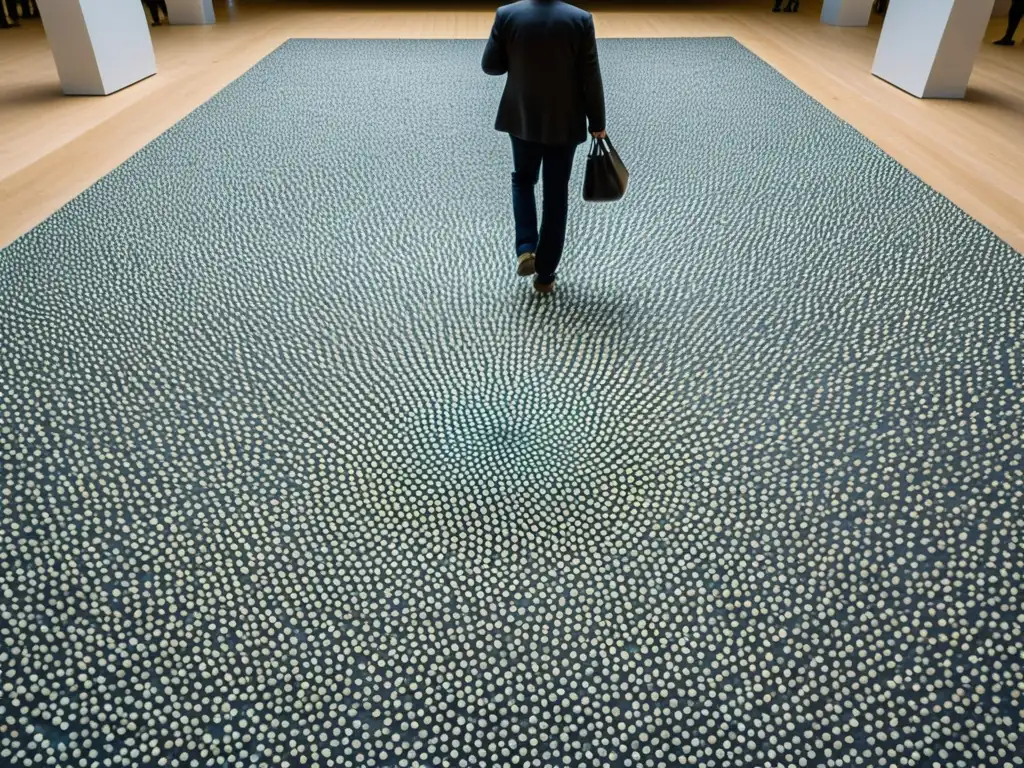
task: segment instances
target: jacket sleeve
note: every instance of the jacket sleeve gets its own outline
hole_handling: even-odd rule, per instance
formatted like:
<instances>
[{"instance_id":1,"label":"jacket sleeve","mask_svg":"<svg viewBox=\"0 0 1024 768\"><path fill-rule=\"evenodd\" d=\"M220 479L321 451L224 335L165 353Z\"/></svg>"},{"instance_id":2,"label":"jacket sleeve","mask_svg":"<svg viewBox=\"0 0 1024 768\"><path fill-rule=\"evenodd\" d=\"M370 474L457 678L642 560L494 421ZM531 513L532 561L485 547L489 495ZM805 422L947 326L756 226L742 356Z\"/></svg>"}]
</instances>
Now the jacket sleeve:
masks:
<instances>
[{"instance_id":1,"label":"jacket sleeve","mask_svg":"<svg viewBox=\"0 0 1024 768\"><path fill-rule=\"evenodd\" d=\"M507 54L502 34L502 20L500 12L495 18L491 33L484 50L482 62L483 71L487 74L496 76L506 74L508 70Z\"/></svg>"},{"instance_id":2,"label":"jacket sleeve","mask_svg":"<svg viewBox=\"0 0 1024 768\"><path fill-rule=\"evenodd\" d=\"M584 97L584 101L590 132L598 132L606 130L606 114L604 90L599 63L595 29L592 16L588 16L585 26L583 40L580 50L578 63Z\"/></svg>"}]
</instances>

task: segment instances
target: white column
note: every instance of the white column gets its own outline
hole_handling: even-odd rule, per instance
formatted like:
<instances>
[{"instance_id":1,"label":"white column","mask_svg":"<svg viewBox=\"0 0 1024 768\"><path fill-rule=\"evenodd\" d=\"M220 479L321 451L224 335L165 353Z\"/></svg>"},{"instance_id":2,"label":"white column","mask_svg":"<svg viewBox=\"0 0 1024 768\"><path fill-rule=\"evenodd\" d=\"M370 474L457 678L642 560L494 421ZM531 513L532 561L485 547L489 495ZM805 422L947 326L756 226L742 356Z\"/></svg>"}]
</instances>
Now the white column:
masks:
<instances>
[{"instance_id":1,"label":"white column","mask_svg":"<svg viewBox=\"0 0 1024 768\"><path fill-rule=\"evenodd\" d=\"M105 95L115 92L156 73L155 55L143 7L139 0L37 0L46 35L52 51L64 93L71 95Z\"/></svg>"},{"instance_id":2,"label":"white column","mask_svg":"<svg viewBox=\"0 0 1024 768\"><path fill-rule=\"evenodd\" d=\"M915 96L922 98L964 98L972 69L993 11L994 0L890 0L873 65L873 74Z\"/></svg>"},{"instance_id":3,"label":"white column","mask_svg":"<svg viewBox=\"0 0 1024 768\"><path fill-rule=\"evenodd\" d=\"M166 0L169 22L173 25L198 25L215 23L215 18L212 0Z\"/></svg>"},{"instance_id":4,"label":"white column","mask_svg":"<svg viewBox=\"0 0 1024 768\"><path fill-rule=\"evenodd\" d=\"M875 0L824 0L822 11L820 19L822 23L838 26L865 26L869 24Z\"/></svg>"}]
</instances>

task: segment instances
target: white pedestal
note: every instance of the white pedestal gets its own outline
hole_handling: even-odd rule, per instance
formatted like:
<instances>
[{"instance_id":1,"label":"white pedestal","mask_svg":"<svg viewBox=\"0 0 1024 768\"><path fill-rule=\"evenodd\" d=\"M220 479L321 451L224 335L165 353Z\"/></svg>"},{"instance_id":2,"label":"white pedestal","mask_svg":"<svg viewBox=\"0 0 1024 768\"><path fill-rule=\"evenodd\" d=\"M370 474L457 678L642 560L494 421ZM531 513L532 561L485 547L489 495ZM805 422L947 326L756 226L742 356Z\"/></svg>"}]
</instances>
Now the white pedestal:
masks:
<instances>
[{"instance_id":1,"label":"white pedestal","mask_svg":"<svg viewBox=\"0 0 1024 768\"><path fill-rule=\"evenodd\" d=\"M993 11L994 0L891 0L884 23L873 66L873 74L915 96L922 98L964 98L972 69Z\"/></svg>"},{"instance_id":2,"label":"white pedestal","mask_svg":"<svg viewBox=\"0 0 1024 768\"><path fill-rule=\"evenodd\" d=\"M52 51L64 93L71 95L108 95L156 73L155 55L143 7L139 0L37 0L46 35Z\"/></svg>"},{"instance_id":3,"label":"white pedestal","mask_svg":"<svg viewBox=\"0 0 1024 768\"><path fill-rule=\"evenodd\" d=\"M824 0L822 11L820 19L822 23L838 26L867 26L870 21L875 0Z\"/></svg>"},{"instance_id":4,"label":"white pedestal","mask_svg":"<svg viewBox=\"0 0 1024 768\"><path fill-rule=\"evenodd\" d=\"M173 25L199 25L215 23L215 18L212 0L166 0L169 22Z\"/></svg>"}]
</instances>

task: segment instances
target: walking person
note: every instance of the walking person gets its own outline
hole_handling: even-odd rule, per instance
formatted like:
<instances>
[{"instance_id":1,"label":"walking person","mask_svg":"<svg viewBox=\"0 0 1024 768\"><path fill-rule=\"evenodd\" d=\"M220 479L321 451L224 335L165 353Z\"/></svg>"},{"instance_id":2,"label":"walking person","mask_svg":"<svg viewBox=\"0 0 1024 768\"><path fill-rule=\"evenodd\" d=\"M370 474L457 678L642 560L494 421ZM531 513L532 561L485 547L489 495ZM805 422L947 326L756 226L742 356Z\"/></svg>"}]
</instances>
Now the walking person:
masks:
<instances>
[{"instance_id":1,"label":"walking person","mask_svg":"<svg viewBox=\"0 0 1024 768\"><path fill-rule=\"evenodd\" d=\"M1009 13L1008 27L1004 37L999 40L995 41L995 45L1008 46L1013 46L1015 43L1013 38L1022 19L1024 19L1024 0L1013 0Z\"/></svg>"},{"instance_id":2,"label":"walking person","mask_svg":"<svg viewBox=\"0 0 1024 768\"><path fill-rule=\"evenodd\" d=\"M783 11L787 13L798 12L799 10L799 0L789 0L784 9L783 6L783 0L776 0L772 11L777 13Z\"/></svg>"},{"instance_id":3,"label":"walking person","mask_svg":"<svg viewBox=\"0 0 1024 768\"><path fill-rule=\"evenodd\" d=\"M152 26L161 26L160 15L160 11L162 11L165 19L169 21L166 4L165 0L143 0L149 11L152 18Z\"/></svg>"},{"instance_id":4,"label":"walking person","mask_svg":"<svg viewBox=\"0 0 1024 768\"><path fill-rule=\"evenodd\" d=\"M18 0L0 0L0 28L8 28L20 26L19 15ZM10 19L8 22L8 15Z\"/></svg>"},{"instance_id":5,"label":"walking person","mask_svg":"<svg viewBox=\"0 0 1024 768\"><path fill-rule=\"evenodd\" d=\"M508 75L494 127L511 136L513 167L512 198L516 235L517 273L522 276L535 275L534 286L539 293L549 294L554 288L557 269L563 252L567 225L569 182L576 148L590 136L605 138L605 101L592 15L561 0L522 0L499 9L481 61L484 72L490 75ZM542 172L544 203L539 231L534 188Z\"/></svg>"}]
</instances>

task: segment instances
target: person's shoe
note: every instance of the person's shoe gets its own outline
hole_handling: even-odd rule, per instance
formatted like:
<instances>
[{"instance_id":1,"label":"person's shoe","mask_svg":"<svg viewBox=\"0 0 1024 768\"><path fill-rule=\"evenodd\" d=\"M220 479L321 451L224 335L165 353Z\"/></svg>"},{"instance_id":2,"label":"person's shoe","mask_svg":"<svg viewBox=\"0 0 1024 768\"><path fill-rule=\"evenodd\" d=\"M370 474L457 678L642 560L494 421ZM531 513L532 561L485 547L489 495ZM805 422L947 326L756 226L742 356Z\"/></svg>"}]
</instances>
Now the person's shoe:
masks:
<instances>
[{"instance_id":1,"label":"person's shoe","mask_svg":"<svg viewBox=\"0 0 1024 768\"><path fill-rule=\"evenodd\" d=\"M1014 46L1015 42L1012 38L1008 38L1004 37L994 42L995 45L1002 46Z\"/></svg>"},{"instance_id":2,"label":"person's shoe","mask_svg":"<svg viewBox=\"0 0 1024 768\"><path fill-rule=\"evenodd\" d=\"M535 272L535 254L532 252L526 252L519 255L518 259L517 274L522 277L533 275Z\"/></svg>"},{"instance_id":3,"label":"person's shoe","mask_svg":"<svg viewBox=\"0 0 1024 768\"><path fill-rule=\"evenodd\" d=\"M554 291L555 285L555 280L553 279L549 282L544 283L539 280L539 278L534 278L534 287L537 293L544 295L550 294Z\"/></svg>"}]
</instances>

